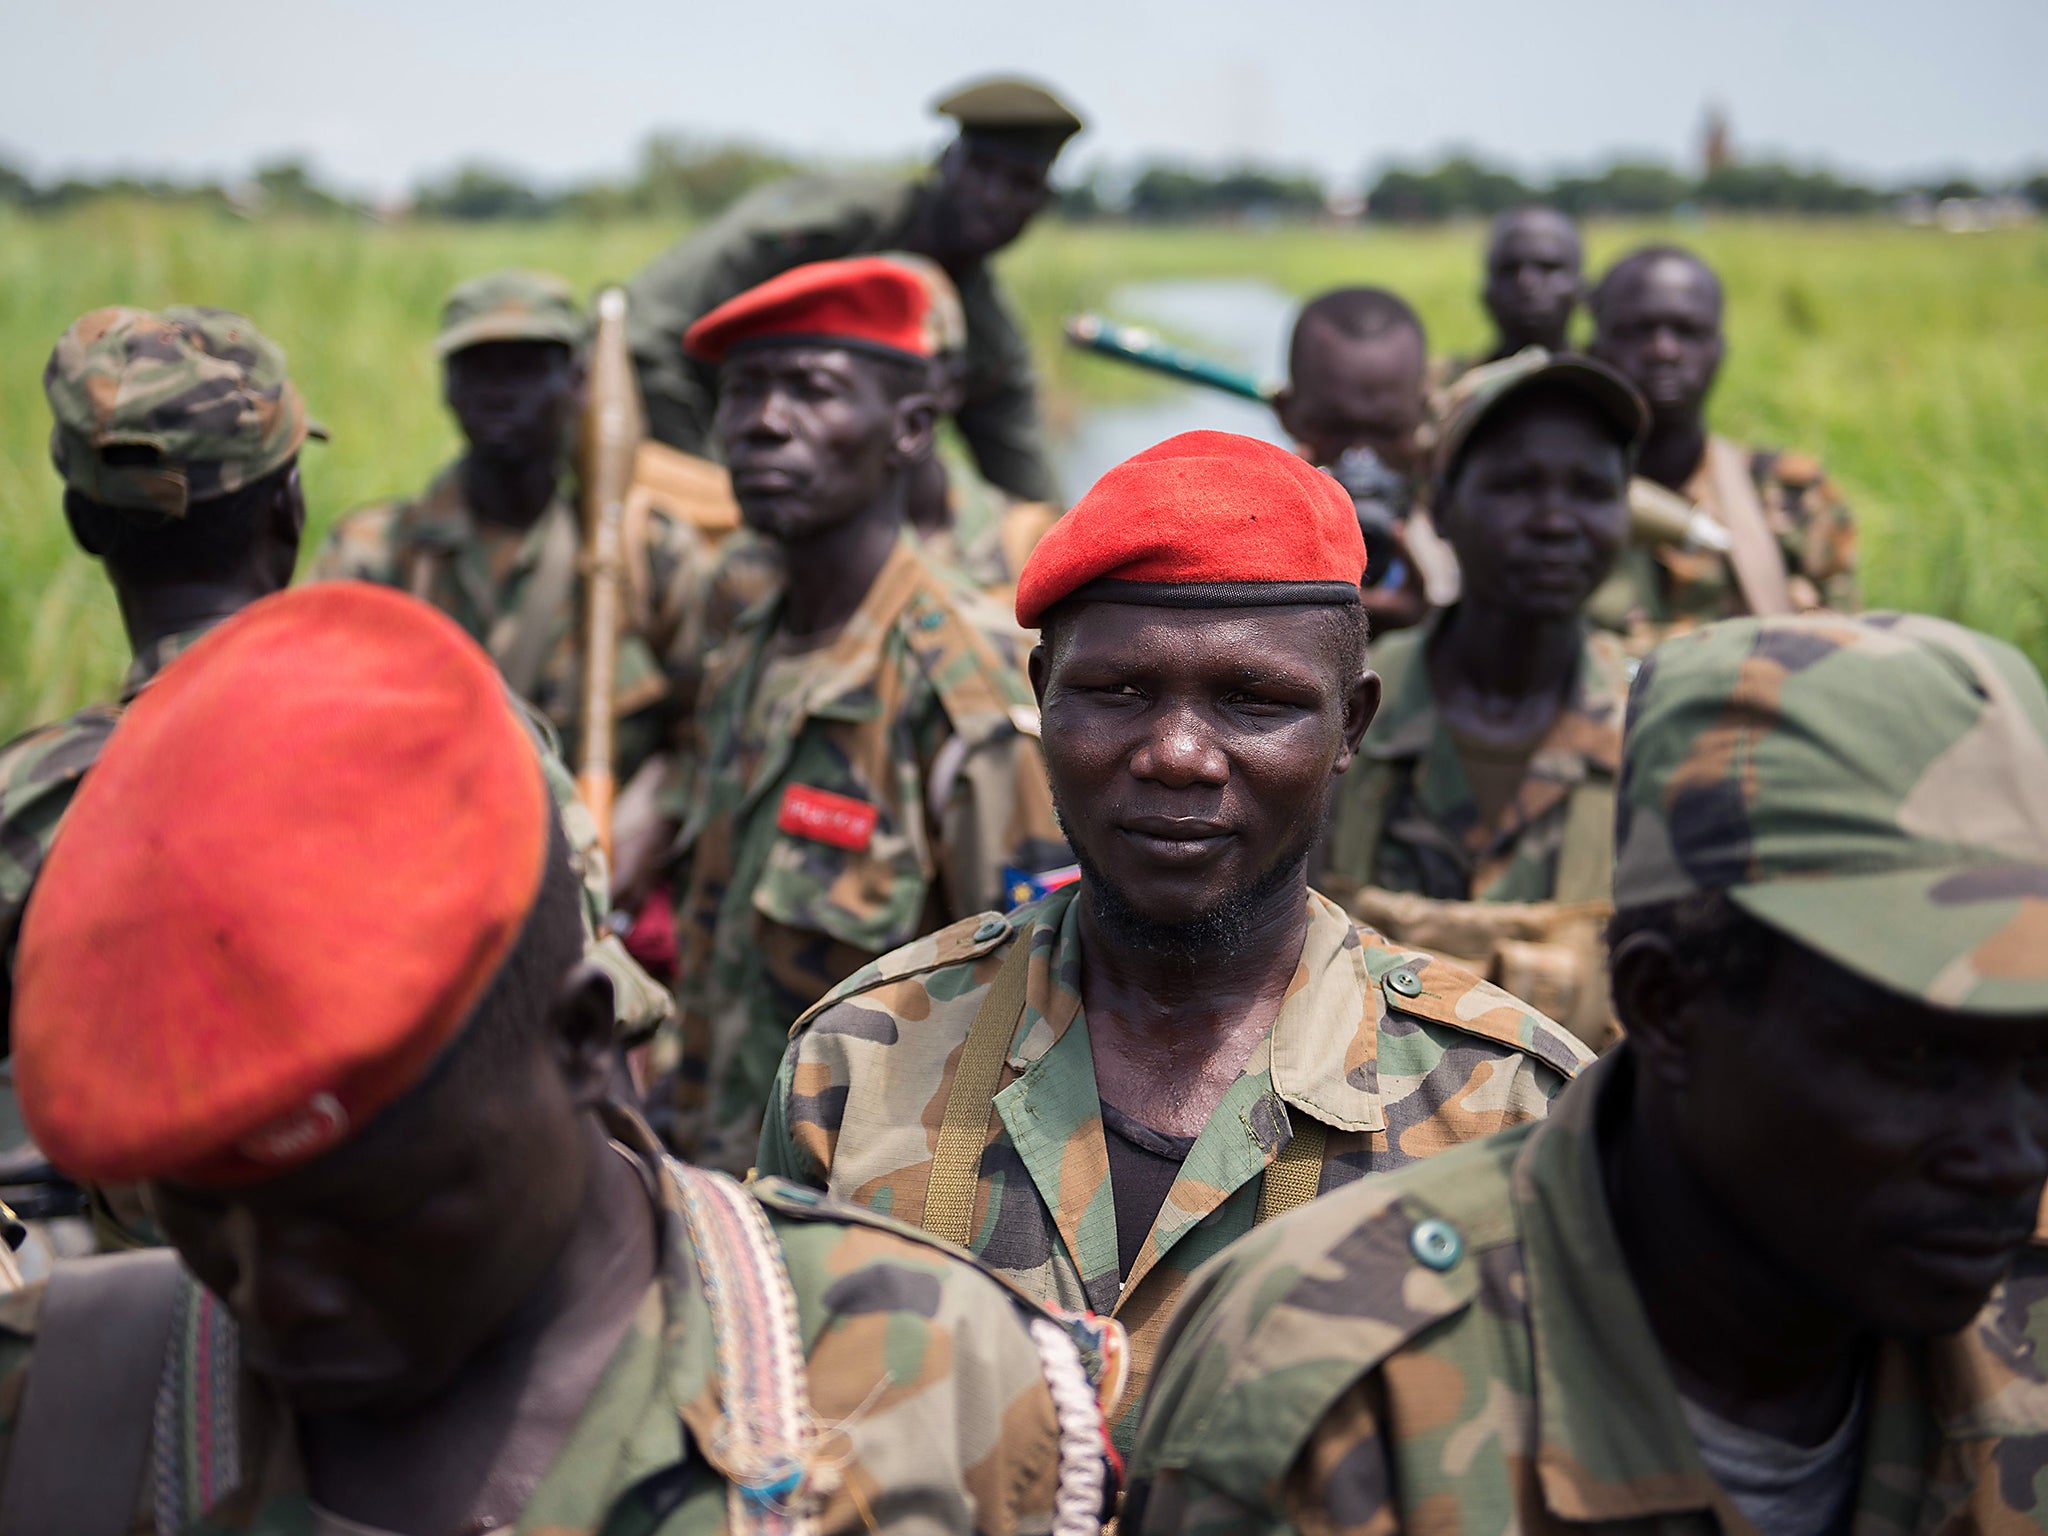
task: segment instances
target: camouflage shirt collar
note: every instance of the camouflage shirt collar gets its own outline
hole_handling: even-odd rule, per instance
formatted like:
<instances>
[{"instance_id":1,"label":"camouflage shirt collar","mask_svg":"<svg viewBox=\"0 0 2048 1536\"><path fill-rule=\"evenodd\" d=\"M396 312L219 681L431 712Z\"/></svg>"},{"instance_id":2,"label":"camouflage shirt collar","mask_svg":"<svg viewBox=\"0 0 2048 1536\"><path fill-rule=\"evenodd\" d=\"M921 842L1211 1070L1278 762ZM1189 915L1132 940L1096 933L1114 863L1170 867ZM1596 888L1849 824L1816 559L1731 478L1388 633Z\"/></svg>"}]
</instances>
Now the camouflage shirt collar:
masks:
<instances>
[{"instance_id":1,"label":"camouflage shirt collar","mask_svg":"<svg viewBox=\"0 0 2048 1536\"><path fill-rule=\"evenodd\" d=\"M213 619L204 624L159 638L147 644L136 652L124 677L120 698L120 703L127 704L166 666L223 620Z\"/></svg>"},{"instance_id":2,"label":"camouflage shirt collar","mask_svg":"<svg viewBox=\"0 0 2048 1536\"><path fill-rule=\"evenodd\" d=\"M1308 919L1301 957L1280 1011L1265 1040L1253 1048L1242 1075L1269 1074L1272 1090L1286 1103L1342 1130L1384 1130L1385 1120L1375 1073L1381 998L1367 970L1357 928L1339 907L1312 889L1306 893ZM1076 882L1031 907L1030 931L1022 937L1046 962L1031 966L1021 1027L1012 1045L1011 1064L1021 1071L1044 1056L1081 1014L1081 945Z\"/></svg>"},{"instance_id":3,"label":"camouflage shirt collar","mask_svg":"<svg viewBox=\"0 0 2048 1536\"><path fill-rule=\"evenodd\" d=\"M480 524L466 502L464 475L466 459L459 458L439 472L423 497L403 508L401 542L445 552L459 551L478 543ZM546 526L552 517L575 515L559 489L523 537L515 569L525 569L537 563Z\"/></svg>"},{"instance_id":4,"label":"camouflage shirt collar","mask_svg":"<svg viewBox=\"0 0 2048 1536\"><path fill-rule=\"evenodd\" d=\"M811 676L805 685L805 717L857 721L872 718L881 711L880 697L874 685L881 671L885 643L920 590L938 581L908 531L899 533L897 542L857 609L832 641L817 655ZM778 592L770 602L757 605L742 617L741 623L752 630L751 647L756 667L781 620L787 592ZM742 696L752 696L751 685Z\"/></svg>"},{"instance_id":5,"label":"camouflage shirt collar","mask_svg":"<svg viewBox=\"0 0 2048 1536\"><path fill-rule=\"evenodd\" d=\"M1550 777L1583 778L1584 771L1569 771L1573 761L1611 774L1619 771L1620 725L1628 691L1626 659L1617 639L1582 625L1581 657L1571 699L1537 747L1532 763L1543 763ZM1427 662L1428 649L1450 608L1432 613L1416 633L1413 656L1361 745L1362 756L1387 761L1421 758L1443 734Z\"/></svg>"}]
</instances>

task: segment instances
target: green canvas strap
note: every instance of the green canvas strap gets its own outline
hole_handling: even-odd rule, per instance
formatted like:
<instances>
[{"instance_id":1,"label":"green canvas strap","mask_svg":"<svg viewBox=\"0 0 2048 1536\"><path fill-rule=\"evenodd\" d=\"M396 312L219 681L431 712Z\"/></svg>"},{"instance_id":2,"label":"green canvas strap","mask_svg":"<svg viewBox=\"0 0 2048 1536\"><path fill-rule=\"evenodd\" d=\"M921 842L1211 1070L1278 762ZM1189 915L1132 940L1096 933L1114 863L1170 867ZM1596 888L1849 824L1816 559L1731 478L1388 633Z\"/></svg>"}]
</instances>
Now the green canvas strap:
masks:
<instances>
[{"instance_id":1,"label":"green canvas strap","mask_svg":"<svg viewBox=\"0 0 2048 1536\"><path fill-rule=\"evenodd\" d=\"M1564 904L1611 901L1617 791L1613 780L1589 778L1573 789L1568 798L1552 900Z\"/></svg>"},{"instance_id":2,"label":"green canvas strap","mask_svg":"<svg viewBox=\"0 0 2048 1536\"><path fill-rule=\"evenodd\" d=\"M1290 1113L1295 1129L1265 1170L1255 1221L1264 1223L1315 1198L1319 1188L1326 1149L1327 1129L1322 1122L1308 1118L1304 1112Z\"/></svg>"},{"instance_id":3,"label":"green canvas strap","mask_svg":"<svg viewBox=\"0 0 2048 1536\"><path fill-rule=\"evenodd\" d=\"M565 616L573 614L580 543L575 518L561 503L549 507L537 562L517 607L493 625L487 647L511 690L522 698L531 699Z\"/></svg>"},{"instance_id":4,"label":"green canvas strap","mask_svg":"<svg viewBox=\"0 0 2048 1536\"><path fill-rule=\"evenodd\" d=\"M919 1225L933 1235L966 1247L971 1237L975 1192L999 1075L1025 1004L1031 944L1029 933L1020 931L978 1010L963 1045L942 1119Z\"/></svg>"}]
</instances>

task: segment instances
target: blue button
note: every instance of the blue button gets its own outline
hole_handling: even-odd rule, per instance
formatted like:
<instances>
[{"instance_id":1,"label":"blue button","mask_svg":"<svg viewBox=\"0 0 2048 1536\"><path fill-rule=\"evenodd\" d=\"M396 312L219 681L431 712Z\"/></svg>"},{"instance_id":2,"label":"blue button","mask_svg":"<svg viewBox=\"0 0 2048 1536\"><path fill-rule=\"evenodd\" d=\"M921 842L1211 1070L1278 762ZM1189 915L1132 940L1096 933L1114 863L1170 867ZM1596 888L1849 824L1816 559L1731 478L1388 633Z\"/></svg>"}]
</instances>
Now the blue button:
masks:
<instances>
[{"instance_id":1,"label":"blue button","mask_svg":"<svg viewBox=\"0 0 2048 1536\"><path fill-rule=\"evenodd\" d=\"M1447 1222L1437 1218L1428 1218L1416 1224L1411 1233L1410 1242L1411 1251L1421 1263L1432 1270L1447 1271L1457 1263L1463 1253L1463 1241L1456 1229Z\"/></svg>"},{"instance_id":2,"label":"blue button","mask_svg":"<svg viewBox=\"0 0 2048 1536\"><path fill-rule=\"evenodd\" d=\"M1009 930L1008 919L999 915L991 915L982 921L973 932L973 941L977 943L986 943L1003 937Z\"/></svg>"},{"instance_id":3,"label":"blue button","mask_svg":"<svg viewBox=\"0 0 2048 1536\"><path fill-rule=\"evenodd\" d=\"M1404 966L1391 971L1384 982L1389 989L1405 997L1412 998L1418 996L1422 989L1421 981L1412 969Z\"/></svg>"}]
</instances>

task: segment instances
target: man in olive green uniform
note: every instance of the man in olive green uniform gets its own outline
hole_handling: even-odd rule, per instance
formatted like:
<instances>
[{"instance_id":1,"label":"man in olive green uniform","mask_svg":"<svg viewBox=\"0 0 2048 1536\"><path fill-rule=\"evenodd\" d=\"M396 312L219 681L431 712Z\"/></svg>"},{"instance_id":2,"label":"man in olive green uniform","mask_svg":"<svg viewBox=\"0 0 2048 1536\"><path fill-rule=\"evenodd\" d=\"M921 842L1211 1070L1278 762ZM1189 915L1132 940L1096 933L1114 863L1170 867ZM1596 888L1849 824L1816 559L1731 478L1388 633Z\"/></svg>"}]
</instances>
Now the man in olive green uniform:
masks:
<instances>
[{"instance_id":1,"label":"man in olive green uniform","mask_svg":"<svg viewBox=\"0 0 2048 1536\"><path fill-rule=\"evenodd\" d=\"M1468 374L1439 444L1435 500L1441 525L1457 556L1463 588L1458 602L1374 649L1386 699L1360 757L1339 785L1324 874L1330 888L1372 886L1446 900L1525 902L1605 900L1610 882L1612 808L1628 674L1619 642L1593 633L1581 614L1587 599L1607 575L1628 536L1627 485L1646 413L1627 383L1599 364L1531 349Z\"/></svg>"},{"instance_id":2,"label":"man in olive green uniform","mask_svg":"<svg viewBox=\"0 0 2048 1536\"><path fill-rule=\"evenodd\" d=\"M513 690L547 716L574 760L580 725L580 519L563 490L569 447L581 398L584 317L566 283L546 274L509 269L465 282L448 296L434 350L445 362L447 401L466 439L466 450L419 499L360 509L338 521L313 564L311 579L357 579L407 590L446 612L491 653ZM624 624L618 652L616 772L621 785L668 746L693 699L682 698L667 669L710 555L695 530L663 510L644 506L625 529Z\"/></svg>"},{"instance_id":3,"label":"man in olive green uniform","mask_svg":"<svg viewBox=\"0 0 2048 1536\"><path fill-rule=\"evenodd\" d=\"M632 346L652 436L697 455L715 452L716 371L686 357L682 338L692 323L731 298L797 265L826 259L905 249L939 262L958 287L967 329L966 367L956 422L984 479L1026 503L1056 501L1057 485L1044 440L1028 346L988 263L995 254L1015 240L1051 199L1046 177L1062 145L1083 125L1052 93L1024 81L994 78L962 89L938 103L937 110L960 124L960 135L926 177L804 175L757 190L650 264L629 286Z\"/></svg>"},{"instance_id":4,"label":"man in olive green uniform","mask_svg":"<svg viewBox=\"0 0 2048 1536\"><path fill-rule=\"evenodd\" d=\"M1133 1396L1114 1433L1128 1447L1154 1343L1191 1272L1262 1219L1314 1195L1544 1113L1550 1096L1590 1058L1576 1038L1500 990L1441 960L1389 945L1307 887L1307 861L1329 794L1372 714L1377 682L1364 668L1363 543L1351 501L1338 484L1283 448L1230 434L1196 431L1166 441L1109 472L1039 544L1019 586L1018 621L1045 627L1031 663L1054 790L1081 876L1018 910L966 920L894 952L846 982L801 1021L774 1088L759 1167L955 1237L1033 1296L1114 1315L1133 1336Z\"/></svg>"},{"instance_id":5,"label":"man in olive green uniform","mask_svg":"<svg viewBox=\"0 0 2048 1536\"><path fill-rule=\"evenodd\" d=\"M1576 223L1561 211L1542 205L1529 205L1501 212L1490 224L1483 259L1484 276L1480 297L1495 332L1486 353L1444 358L1436 368L1432 386L1442 395L1474 368L1509 358L1525 348L1536 347L1552 353L1570 350L1571 323L1584 296L1583 245Z\"/></svg>"},{"instance_id":6,"label":"man in olive green uniform","mask_svg":"<svg viewBox=\"0 0 2048 1536\"><path fill-rule=\"evenodd\" d=\"M1771 615L1824 607L1846 613L1859 608L1855 522L1841 495L1815 458L1805 453L1748 449L1709 431L1705 407L1725 353L1722 288L1716 274L1695 253L1671 246L1650 246L1626 255L1611 267L1590 298L1596 333L1588 351L1624 376L1649 405L1651 420L1631 496L1682 520L1695 509L1705 511L1726 535L1726 552L1670 545L1630 551L1592 606L1599 623L1650 638L1676 627L1747 613Z\"/></svg>"},{"instance_id":7,"label":"man in olive green uniform","mask_svg":"<svg viewBox=\"0 0 2048 1536\"><path fill-rule=\"evenodd\" d=\"M126 708L173 658L227 617L289 583L306 514L297 472L297 453L308 435L323 436L286 374L284 353L245 318L225 311L181 306L158 313L129 308L95 310L69 327L54 349L43 378L54 419L51 453L65 489L65 514L81 547L101 560L115 592L135 657L119 698L27 734L0 752L0 936L9 986L0 989L0 1021L6 1016L16 935L28 897L67 808ZM586 914L594 926L608 909L606 870L594 827L537 726L536 740L571 832L571 853L586 881ZM612 939L593 934L593 955L613 976L627 1034L646 1034L672 1015L664 995Z\"/></svg>"},{"instance_id":8,"label":"man in olive green uniform","mask_svg":"<svg viewBox=\"0 0 2048 1536\"><path fill-rule=\"evenodd\" d=\"M1617 840L1612 982L1628 1038L1559 1098L1548 1120L1319 1202L1251 1238L1198 1278L1171 1330L1134 1461L1122 1528L1136 1533L1665 1532L1672 1535L2037 1531L2048 1503L2048 1258L2037 1229L2048 1158L2048 692L2027 660L2005 644L1931 617L1879 614L1730 620L1666 642L1650 655L1634 687Z\"/></svg>"},{"instance_id":9,"label":"man in olive green uniform","mask_svg":"<svg viewBox=\"0 0 2048 1536\"><path fill-rule=\"evenodd\" d=\"M1023 634L969 586L929 565L903 527L908 471L927 452L935 415L930 368L937 333L927 285L894 260L870 256L798 267L714 310L688 332L693 354L722 366L718 427L747 527L778 545L785 581L774 601L754 609L715 659L700 720L704 762L683 842L686 893L677 912L683 1022L668 1069L675 1073L673 1140L686 1156L737 1172L752 1164L762 1112L791 1023L840 980L916 936L1007 899L1013 886L1070 860L1053 814L1029 690L1018 667Z\"/></svg>"},{"instance_id":10,"label":"man in olive green uniform","mask_svg":"<svg viewBox=\"0 0 2048 1536\"><path fill-rule=\"evenodd\" d=\"M524 725L485 653L426 604L356 583L288 591L245 610L137 701L75 805L24 929L17 1041L24 1109L53 1156L98 1178L143 1180L173 1248L78 1263L0 1304L0 1526L29 1533L288 1533L525 1530L682 1536L752 1530L1067 1532L1095 1529L1110 1493L1097 1384L1114 1391L1117 1330L1030 1306L936 1243L800 1191L739 1185L667 1159L642 1121L606 1096L616 1076L607 980L582 963L577 891Z\"/></svg>"}]
</instances>

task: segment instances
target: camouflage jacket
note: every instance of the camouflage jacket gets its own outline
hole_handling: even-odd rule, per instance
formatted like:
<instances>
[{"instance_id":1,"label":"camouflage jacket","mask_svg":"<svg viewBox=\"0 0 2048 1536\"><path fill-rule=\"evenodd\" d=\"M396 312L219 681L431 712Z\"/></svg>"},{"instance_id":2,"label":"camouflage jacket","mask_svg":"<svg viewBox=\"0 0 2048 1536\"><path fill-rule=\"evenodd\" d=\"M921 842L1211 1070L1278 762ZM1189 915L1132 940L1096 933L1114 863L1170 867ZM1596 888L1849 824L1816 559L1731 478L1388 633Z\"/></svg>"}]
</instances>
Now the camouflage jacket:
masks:
<instances>
[{"instance_id":1,"label":"camouflage jacket","mask_svg":"<svg viewBox=\"0 0 2048 1536\"><path fill-rule=\"evenodd\" d=\"M11 994L15 942L29 894L58 830L60 819L120 718L123 708L160 670L207 631L201 628L167 637L145 647L131 663L118 702L91 706L62 722L33 730L0 751L0 965L4 965L4 993ZM545 721L530 713L527 718L583 890L587 956L612 978L620 1034L628 1041L645 1037L674 1017L668 994L636 964L603 925L609 906L609 873L593 819L577 797L574 781L559 758L555 739ZM10 1134L18 1128L9 1090L0 1096L0 1146L11 1145Z\"/></svg>"},{"instance_id":2,"label":"camouflage jacket","mask_svg":"<svg viewBox=\"0 0 2048 1536\"><path fill-rule=\"evenodd\" d=\"M1129 1276L1121 1277L1106 1146L1082 992L1077 885L1010 914L956 925L889 956L844 984L800 1022L775 1087L761 1141L760 1169L909 1220L921 1216L937 1135L964 1038L1011 943L1032 946L1025 1007L999 1082L975 1205L973 1249L1026 1292L1061 1305L1113 1315L1131 1333L1134 1381L1115 1435L1128 1448L1153 1346L1191 1272L1253 1227L1266 1170L1305 1115L1328 1127L1320 1188L1331 1189L1545 1113L1549 1098L1591 1058L1578 1040L1502 991L1443 961L1393 948L1312 892L1304 950L1281 1012L1196 1140Z\"/></svg>"},{"instance_id":3,"label":"camouflage jacket","mask_svg":"<svg viewBox=\"0 0 2048 1536\"><path fill-rule=\"evenodd\" d=\"M363 508L342 518L330 532L309 573L310 580L357 579L412 592L448 614L505 669L508 682L549 719L574 761L580 726L580 525L574 509L560 497L550 504L501 570L494 569L493 549L465 502L460 460L443 471L419 500ZM667 748L693 705L694 658L680 655L686 614L712 558L699 532L680 520L651 509L643 522L625 530L627 559L615 702L618 719L615 770L622 786L654 754Z\"/></svg>"},{"instance_id":4,"label":"camouflage jacket","mask_svg":"<svg viewBox=\"0 0 2048 1536\"><path fill-rule=\"evenodd\" d=\"M905 537L837 638L810 658L791 730L778 740L753 741L752 695L782 610L779 600L751 611L714 662L702 728L705 757L690 824L682 834L688 875L678 912L682 1021L674 1052L658 1063L676 1075L674 1142L692 1160L738 1172L752 1162L762 1112L792 1022L836 983L912 938L1005 899L1014 876L1064 865L1071 858L1054 818L1031 697L1019 667L1023 632L970 589L934 572Z\"/></svg>"},{"instance_id":5,"label":"camouflage jacket","mask_svg":"<svg viewBox=\"0 0 2048 1536\"><path fill-rule=\"evenodd\" d=\"M1795 610L1823 607L1848 614L1860 610L1855 521L1840 492L1814 457L1793 451L1746 450L1715 437L1719 450L1744 455L1769 527L1783 557ZM1625 551L1615 573L1589 603L1589 611L1603 627L1623 631L1647 629L1660 633L1675 625L1688 627L1747 612L1727 557L1718 553L1634 546ZM1725 523L1705 453L1680 495Z\"/></svg>"},{"instance_id":6,"label":"camouflage jacket","mask_svg":"<svg viewBox=\"0 0 2048 1536\"><path fill-rule=\"evenodd\" d=\"M716 371L685 359L681 338L691 323L725 301L791 268L808 262L903 249L922 215L925 183L899 177L806 175L761 187L650 263L629 284L629 334L652 436L692 453L707 454L716 394ZM985 264L952 274L967 324L965 399L955 420L984 477L1026 501L1052 501L1058 490L1040 422L1031 356L1021 330L990 269Z\"/></svg>"},{"instance_id":7,"label":"camouflage jacket","mask_svg":"<svg viewBox=\"0 0 2048 1536\"><path fill-rule=\"evenodd\" d=\"M1753 1530L1706 1471L1609 1221L1594 1128L1604 1100L1625 1088L1633 1057L1626 1043L1560 1098L1550 1119L1291 1213L1198 1276L1170 1331L1134 1462L1124 1528L1139 1533L1388 1533L1404 1530L1657 1533L1704 1536ZM1887 1344L1875 1362L1852 1528L1860 1536L2039 1530L2048 1499L2048 1384L2039 1351L2048 1344L2048 1253L2035 1247L1966 1332L1926 1345Z\"/></svg>"},{"instance_id":8,"label":"camouflage jacket","mask_svg":"<svg viewBox=\"0 0 2048 1536\"><path fill-rule=\"evenodd\" d=\"M789 1269L804 1344L811 1406L822 1429L823 1504L813 1529L825 1533L925 1528L1020 1536L1050 1531L1059 1473L1059 1424L1029 1320L1045 1315L937 1242L865 1212L823 1204L811 1190L754 1186ZM711 1314L682 1200L647 1127L616 1111L609 1129L643 1167L658 1208L658 1274L567 1439L523 1511L518 1529L556 1536L709 1536L726 1530L729 1467L721 1434L720 1374ZM145 1477L132 1530L138 1536L169 1530L192 1536L300 1536L311 1528L311 1499L290 1413L259 1379L237 1370L239 1391L221 1391L225 1378L207 1380L214 1412L203 1416L184 1392L178 1425L159 1411L156 1430L180 1443L154 1446L147 1465L173 1485ZM39 1286L0 1299L0 1468L4 1468L31 1370L43 1292ZM234 1370L233 1323L219 1303L187 1280L182 1305L191 1324L177 1332L169 1371L196 1378L195 1365ZM163 1528L151 1509L159 1496L182 1516Z\"/></svg>"},{"instance_id":9,"label":"camouflage jacket","mask_svg":"<svg viewBox=\"0 0 2048 1536\"><path fill-rule=\"evenodd\" d=\"M1611 878L1613 789L1621 755L1623 718L1633 667L1616 637L1588 631L1573 697L1537 745L1518 792L1490 826L1481 822L1457 743L1442 724L1426 664L1427 649L1442 620L1437 614L1418 629L1399 633L1373 647L1373 664L1385 686L1384 703L1337 791L1325 868L1340 881L1445 899L1523 902L1606 899ZM1557 887L1561 865L1594 871L1595 888L1562 892ZM1580 839L1580 858L1566 860L1566 845Z\"/></svg>"}]
</instances>

